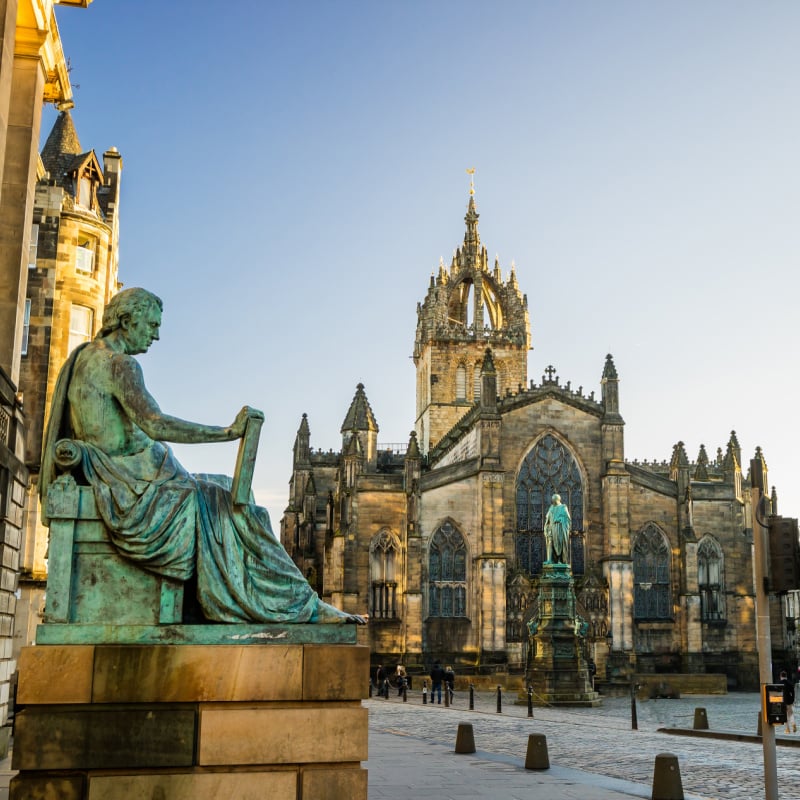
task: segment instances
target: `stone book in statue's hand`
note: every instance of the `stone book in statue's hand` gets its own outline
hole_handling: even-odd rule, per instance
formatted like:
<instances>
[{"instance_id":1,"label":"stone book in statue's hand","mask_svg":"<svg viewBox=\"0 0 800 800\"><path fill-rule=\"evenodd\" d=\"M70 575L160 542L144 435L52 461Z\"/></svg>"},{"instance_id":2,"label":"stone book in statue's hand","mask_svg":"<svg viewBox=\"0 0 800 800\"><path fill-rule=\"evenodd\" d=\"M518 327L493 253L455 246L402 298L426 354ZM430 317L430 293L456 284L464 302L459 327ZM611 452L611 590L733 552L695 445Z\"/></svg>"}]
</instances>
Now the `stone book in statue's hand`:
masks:
<instances>
[{"instance_id":1,"label":"stone book in statue's hand","mask_svg":"<svg viewBox=\"0 0 800 800\"><path fill-rule=\"evenodd\" d=\"M240 442L231 489L233 503L237 505L244 505L251 502L251 487L261 428L264 420L263 416L259 411L248 415L244 433Z\"/></svg>"}]
</instances>

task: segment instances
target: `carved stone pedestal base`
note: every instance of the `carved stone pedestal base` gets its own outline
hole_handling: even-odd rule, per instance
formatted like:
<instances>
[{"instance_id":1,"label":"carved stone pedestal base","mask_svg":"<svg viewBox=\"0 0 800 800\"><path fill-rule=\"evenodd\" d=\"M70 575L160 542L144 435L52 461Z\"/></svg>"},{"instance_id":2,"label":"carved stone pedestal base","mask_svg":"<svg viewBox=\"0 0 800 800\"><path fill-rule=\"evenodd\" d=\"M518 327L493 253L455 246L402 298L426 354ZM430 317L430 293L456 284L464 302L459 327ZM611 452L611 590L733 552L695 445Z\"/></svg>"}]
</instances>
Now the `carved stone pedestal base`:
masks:
<instances>
[{"instance_id":1,"label":"carved stone pedestal base","mask_svg":"<svg viewBox=\"0 0 800 800\"><path fill-rule=\"evenodd\" d=\"M367 798L367 772L359 763L367 759L368 713L361 703L369 671L369 648L352 644L284 644L268 638L261 644L115 644L41 645L24 649L19 662L18 706L12 766L21 772L11 781L10 800L132 800L145 797L163 800L210 800L272 798L276 800ZM355 641L352 626L317 626L338 629L342 642Z\"/></svg>"},{"instance_id":2,"label":"carved stone pedestal base","mask_svg":"<svg viewBox=\"0 0 800 800\"><path fill-rule=\"evenodd\" d=\"M537 617L530 623L531 660L526 683L533 688L533 703L552 705L581 706L597 706L602 704L598 694L592 690L584 649L584 623L576 613L576 600L572 575L568 564L544 564L539 586L539 609Z\"/></svg>"}]
</instances>

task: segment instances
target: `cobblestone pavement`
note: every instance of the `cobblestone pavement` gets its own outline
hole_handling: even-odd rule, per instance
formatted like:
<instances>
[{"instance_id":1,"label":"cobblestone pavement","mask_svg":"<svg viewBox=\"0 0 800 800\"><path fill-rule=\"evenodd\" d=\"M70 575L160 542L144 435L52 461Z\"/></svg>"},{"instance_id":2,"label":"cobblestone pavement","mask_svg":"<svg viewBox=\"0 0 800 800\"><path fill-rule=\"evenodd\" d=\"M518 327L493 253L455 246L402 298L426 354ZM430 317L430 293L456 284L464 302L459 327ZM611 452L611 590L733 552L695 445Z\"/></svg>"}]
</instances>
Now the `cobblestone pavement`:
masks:
<instances>
[{"instance_id":1,"label":"cobblestone pavement","mask_svg":"<svg viewBox=\"0 0 800 800\"><path fill-rule=\"evenodd\" d=\"M664 752L677 755L684 792L713 800L755 800L764 796L763 747L757 743L677 736L657 732L659 728L692 728L695 708L705 708L710 729L756 734L759 709L758 693L732 693L724 696L692 695L672 700L636 700L638 730L633 730L630 697L604 698L602 707L591 709L566 709L534 706L534 719L527 718L527 705L514 705L515 696L507 694L502 698L502 713L497 713L496 693L475 692L475 711L469 711L467 692L457 692L453 707L422 705L420 693L414 692L405 704L396 696L365 701L370 710L370 730L412 736L453 747L459 722L471 722L477 750L512 756L524 763L529 733L545 734L551 764L652 786L655 756ZM783 800L800 799L800 752L795 747L777 747L779 797Z\"/></svg>"}]
</instances>

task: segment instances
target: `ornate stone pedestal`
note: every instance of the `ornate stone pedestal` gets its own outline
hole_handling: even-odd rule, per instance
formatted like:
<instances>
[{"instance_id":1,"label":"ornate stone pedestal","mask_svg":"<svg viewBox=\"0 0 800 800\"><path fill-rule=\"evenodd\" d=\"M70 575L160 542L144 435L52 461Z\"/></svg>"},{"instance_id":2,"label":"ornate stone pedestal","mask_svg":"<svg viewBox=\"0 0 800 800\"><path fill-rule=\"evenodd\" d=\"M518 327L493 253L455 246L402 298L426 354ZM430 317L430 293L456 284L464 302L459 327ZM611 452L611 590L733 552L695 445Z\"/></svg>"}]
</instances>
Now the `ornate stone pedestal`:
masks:
<instances>
[{"instance_id":1,"label":"ornate stone pedestal","mask_svg":"<svg viewBox=\"0 0 800 800\"><path fill-rule=\"evenodd\" d=\"M526 683L533 688L534 703L551 705L596 706L601 704L599 696L592 688L584 647L586 623L577 615L573 576L569 565L558 563L544 563L540 580L538 614L529 623L531 656Z\"/></svg>"},{"instance_id":2,"label":"ornate stone pedestal","mask_svg":"<svg viewBox=\"0 0 800 800\"><path fill-rule=\"evenodd\" d=\"M360 762L367 759L368 713L361 703L369 672L369 648L356 645L356 628L349 625L208 625L141 627L120 638L151 643L93 644L49 643L23 649L20 659L13 767L20 771L11 783L10 800L133 800L147 797L162 800L251 799L322 800L367 799L367 773ZM57 640L59 631L74 637L75 626L46 626L44 639ZM208 643L215 633L228 643ZM172 638L177 644L156 643Z\"/></svg>"}]
</instances>

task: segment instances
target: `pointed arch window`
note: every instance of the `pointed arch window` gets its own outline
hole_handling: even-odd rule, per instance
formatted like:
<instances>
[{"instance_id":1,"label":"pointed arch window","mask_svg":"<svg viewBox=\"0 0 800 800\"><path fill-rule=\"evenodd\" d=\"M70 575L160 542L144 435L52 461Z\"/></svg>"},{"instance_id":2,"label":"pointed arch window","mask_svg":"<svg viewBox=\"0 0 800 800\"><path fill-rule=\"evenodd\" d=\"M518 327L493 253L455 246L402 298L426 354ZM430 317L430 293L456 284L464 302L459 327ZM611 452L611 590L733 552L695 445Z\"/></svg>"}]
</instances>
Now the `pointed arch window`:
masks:
<instances>
[{"instance_id":1,"label":"pointed arch window","mask_svg":"<svg viewBox=\"0 0 800 800\"><path fill-rule=\"evenodd\" d=\"M516 490L516 550L518 567L531 576L540 573L545 554L544 539L544 522L552 495L558 493L569 510L572 522L571 555L573 574L580 575L584 573L584 523L583 508L584 498L581 474L577 461L568 448L552 434L547 434L540 439L526 456L517 477Z\"/></svg>"},{"instance_id":2,"label":"pointed arch window","mask_svg":"<svg viewBox=\"0 0 800 800\"><path fill-rule=\"evenodd\" d=\"M701 619L705 622L723 621L725 619L723 554L719 543L708 534L700 542L697 553L698 559L698 583L701 605Z\"/></svg>"},{"instance_id":3,"label":"pointed arch window","mask_svg":"<svg viewBox=\"0 0 800 800\"><path fill-rule=\"evenodd\" d=\"M370 614L373 619L398 619L397 577L400 555L400 547L397 538L389 531L383 530L374 538L370 548L370 571L371 581Z\"/></svg>"},{"instance_id":4,"label":"pointed arch window","mask_svg":"<svg viewBox=\"0 0 800 800\"><path fill-rule=\"evenodd\" d=\"M429 552L429 574L428 613L429 617L466 617L466 562L467 552L464 538L451 522L447 521L437 529L431 540Z\"/></svg>"},{"instance_id":5,"label":"pointed arch window","mask_svg":"<svg viewBox=\"0 0 800 800\"><path fill-rule=\"evenodd\" d=\"M633 548L634 610L634 618L638 620L661 620L673 618L670 575L671 554L667 538L657 526L651 523L636 535Z\"/></svg>"}]
</instances>

